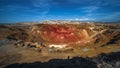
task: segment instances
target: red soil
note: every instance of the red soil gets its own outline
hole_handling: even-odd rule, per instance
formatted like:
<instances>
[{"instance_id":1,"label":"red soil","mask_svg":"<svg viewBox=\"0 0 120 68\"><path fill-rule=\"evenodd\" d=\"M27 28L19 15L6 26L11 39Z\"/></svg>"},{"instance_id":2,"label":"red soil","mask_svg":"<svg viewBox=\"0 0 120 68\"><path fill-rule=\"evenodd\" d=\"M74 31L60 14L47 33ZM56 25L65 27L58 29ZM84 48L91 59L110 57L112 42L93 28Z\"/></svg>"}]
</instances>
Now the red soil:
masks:
<instances>
[{"instance_id":1,"label":"red soil","mask_svg":"<svg viewBox=\"0 0 120 68\"><path fill-rule=\"evenodd\" d=\"M43 38L51 43L73 43L78 41L82 39L82 36L79 35L79 31L74 27L68 27L70 26L66 27L68 26L54 25L50 25L46 27L43 27L41 34Z\"/></svg>"}]
</instances>

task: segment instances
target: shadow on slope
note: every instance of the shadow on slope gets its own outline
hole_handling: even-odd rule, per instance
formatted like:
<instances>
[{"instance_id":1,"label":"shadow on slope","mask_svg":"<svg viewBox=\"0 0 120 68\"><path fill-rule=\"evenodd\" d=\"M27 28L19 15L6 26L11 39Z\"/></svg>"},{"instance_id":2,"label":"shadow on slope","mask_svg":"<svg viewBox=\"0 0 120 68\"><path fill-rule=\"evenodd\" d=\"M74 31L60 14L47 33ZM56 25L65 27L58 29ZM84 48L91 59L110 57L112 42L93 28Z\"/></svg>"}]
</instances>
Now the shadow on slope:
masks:
<instances>
[{"instance_id":1,"label":"shadow on slope","mask_svg":"<svg viewBox=\"0 0 120 68\"><path fill-rule=\"evenodd\" d=\"M37 61L38 62L28 63L17 64L19 63L9 65L4 68L119 68L120 66L120 60L119 55L120 57L120 52L116 52L116 53L105 54L101 54L97 57L91 58L89 58L75 57L71 59L70 60L68 56L68 59L53 59L47 62L42 62L44 63Z\"/></svg>"}]
</instances>

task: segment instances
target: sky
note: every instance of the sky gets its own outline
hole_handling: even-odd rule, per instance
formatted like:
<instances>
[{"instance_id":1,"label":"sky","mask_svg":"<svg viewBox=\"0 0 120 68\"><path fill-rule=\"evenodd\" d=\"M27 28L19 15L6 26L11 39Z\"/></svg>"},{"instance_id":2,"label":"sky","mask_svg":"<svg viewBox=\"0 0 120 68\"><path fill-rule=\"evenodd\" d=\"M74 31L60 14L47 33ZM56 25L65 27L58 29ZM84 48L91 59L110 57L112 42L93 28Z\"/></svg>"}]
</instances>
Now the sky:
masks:
<instances>
[{"instance_id":1,"label":"sky","mask_svg":"<svg viewBox=\"0 0 120 68\"><path fill-rule=\"evenodd\" d=\"M0 23L8 23L25 22L36 22L46 20L68 20L85 21L99 21L103 22L120 21L120 0L0 0Z\"/></svg>"}]
</instances>

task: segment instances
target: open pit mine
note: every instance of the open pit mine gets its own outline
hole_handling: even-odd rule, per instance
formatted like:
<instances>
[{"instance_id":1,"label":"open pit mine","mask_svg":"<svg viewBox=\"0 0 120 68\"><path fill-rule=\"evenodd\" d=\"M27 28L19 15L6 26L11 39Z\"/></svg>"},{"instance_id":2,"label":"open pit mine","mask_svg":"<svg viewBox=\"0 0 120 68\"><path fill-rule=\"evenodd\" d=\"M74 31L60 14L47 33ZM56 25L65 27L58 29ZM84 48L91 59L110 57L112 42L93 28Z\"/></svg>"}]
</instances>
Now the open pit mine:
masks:
<instances>
[{"instance_id":1,"label":"open pit mine","mask_svg":"<svg viewBox=\"0 0 120 68\"><path fill-rule=\"evenodd\" d=\"M17 26L17 24L6 26L3 27L7 29L7 28L11 28L9 30L10 33L6 36L8 39L12 39L18 41L14 44L20 46L33 47L38 48L47 47L52 48L50 47L61 48L65 48L70 47L74 48L75 47L80 47L85 46L96 45L94 44L101 46L107 45L114 37L117 37L119 39L120 32L119 27L115 28L116 25L108 24L92 23L79 22L69 21L44 21L40 23L29 24L31 23L18 24Z\"/></svg>"},{"instance_id":2,"label":"open pit mine","mask_svg":"<svg viewBox=\"0 0 120 68\"><path fill-rule=\"evenodd\" d=\"M81 57L86 58L86 57L90 58L90 61L95 63L97 64L101 63L97 61L101 60L101 56L100 54L104 53L106 54L110 53L115 52L115 56L119 56L120 54L120 24L118 23L114 24L110 23L100 23L88 22L70 21L42 21L44 22L36 23L20 23L12 24L0 25L0 63L2 63L0 66L1 67L5 66L9 64L20 63L26 63L38 61L42 62L46 62L52 59L65 59L67 58L68 60L74 57ZM95 61L91 59L96 58L96 57L100 58L100 59ZM106 55L103 56L102 54L104 60L104 58ZM98 68L100 68L99 65L98 66Z\"/></svg>"},{"instance_id":3,"label":"open pit mine","mask_svg":"<svg viewBox=\"0 0 120 68\"><path fill-rule=\"evenodd\" d=\"M74 45L75 44L79 44L80 46L88 43L93 39L91 38L90 37L86 29L81 29L75 28L77 27L73 24L67 24L69 25L61 24L40 24L33 26L31 30L30 29L31 32L29 33L36 37L38 40L41 38L47 43L52 44L53 45L54 43L56 48L58 44L58 46L61 45L62 47L62 44L64 48L65 44L67 46L68 45L69 46L73 44ZM39 40L38 42L40 42Z\"/></svg>"}]
</instances>

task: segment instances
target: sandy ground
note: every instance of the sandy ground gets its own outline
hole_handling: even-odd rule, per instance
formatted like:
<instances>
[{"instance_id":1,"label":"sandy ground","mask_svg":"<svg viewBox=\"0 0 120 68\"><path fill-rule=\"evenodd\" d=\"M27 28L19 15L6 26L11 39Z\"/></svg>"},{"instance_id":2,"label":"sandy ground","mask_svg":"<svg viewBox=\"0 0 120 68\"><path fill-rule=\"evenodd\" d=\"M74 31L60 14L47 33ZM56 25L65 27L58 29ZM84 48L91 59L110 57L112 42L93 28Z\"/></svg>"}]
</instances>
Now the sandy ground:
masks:
<instances>
[{"instance_id":1,"label":"sandy ground","mask_svg":"<svg viewBox=\"0 0 120 68\"><path fill-rule=\"evenodd\" d=\"M120 45L114 45L114 46L112 45L104 47L98 47L100 48L93 46L89 46L79 47L78 49L74 49L73 53L72 51L60 52L52 52L54 53L48 52L48 49L43 48L43 50L39 52L39 51L34 48L19 47L15 47L15 45L13 45L13 42L5 43L4 41L0 47L0 68L4 67L4 66L16 63L29 63L37 61L44 62L46 62L50 60L51 59L67 59L69 55L69 58L76 57L74 56L85 57L94 57L102 53L118 52L120 52Z\"/></svg>"},{"instance_id":2,"label":"sandy ground","mask_svg":"<svg viewBox=\"0 0 120 68\"><path fill-rule=\"evenodd\" d=\"M13 30L13 33L17 31L16 30L18 31L18 29L11 29L11 30L7 28L8 29L5 29L1 30L0 38L3 38L1 39L0 40L0 68L2 68L8 65L9 65L17 63L32 63L37 61L42 62L46 62L52 59L69 59L67 58L71 59L73 57L81 57L85 58L86 57L91 57L89 58L95 57L102 53L120 52L120 42L118 38L117 44L110 44L102 47L101 45L104 43L92 44L84 46L79 46L79 45L76 47L72 49L74 50L68 50L70 49L63 51L65 50L60 51L60 50L51 52L50 53L49 48L44 48L40 51L35 48L19 47L17 47L13 44L15 43L14 41L10 41L6 39L3 39L7 37L8 36L4 34L7 34L12 33ZM105 42L103 38L102 41L103 42ZM7 32L10 30L12 32ZM20 32L19 30L18 34Z\"/></svg>"}]
</instances>

